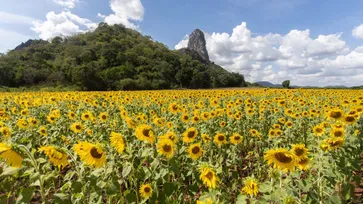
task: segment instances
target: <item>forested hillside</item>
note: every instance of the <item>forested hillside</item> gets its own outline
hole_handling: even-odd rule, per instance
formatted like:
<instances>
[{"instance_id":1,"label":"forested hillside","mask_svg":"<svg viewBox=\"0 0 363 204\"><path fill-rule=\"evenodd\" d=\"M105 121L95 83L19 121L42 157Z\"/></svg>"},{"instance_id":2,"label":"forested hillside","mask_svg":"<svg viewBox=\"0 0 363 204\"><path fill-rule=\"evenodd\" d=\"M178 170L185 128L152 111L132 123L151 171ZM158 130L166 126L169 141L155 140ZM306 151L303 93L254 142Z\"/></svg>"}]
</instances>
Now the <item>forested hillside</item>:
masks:
<instances>
[{"instance_id":1,"label":"forested hillside","mask_svg":"<svg viewBox=\"0 0 363 204\"><path fill-rule=\"evenodd\" d=\"M95 31L76 35L67 38L55 37L51 42L40 40L32 40L24 43L6 54L0 55L0 86L14 87L40 85L55 86L76 86L83 90L128 90L186 88L209 88L246 86L242 74L230 73L213 63L199 60L196 53L171 50L161 43L153 41L151 37L145 36L134 30L128 29L120 25L110 26L102 22Z\"/></svg>"}]
</instances>

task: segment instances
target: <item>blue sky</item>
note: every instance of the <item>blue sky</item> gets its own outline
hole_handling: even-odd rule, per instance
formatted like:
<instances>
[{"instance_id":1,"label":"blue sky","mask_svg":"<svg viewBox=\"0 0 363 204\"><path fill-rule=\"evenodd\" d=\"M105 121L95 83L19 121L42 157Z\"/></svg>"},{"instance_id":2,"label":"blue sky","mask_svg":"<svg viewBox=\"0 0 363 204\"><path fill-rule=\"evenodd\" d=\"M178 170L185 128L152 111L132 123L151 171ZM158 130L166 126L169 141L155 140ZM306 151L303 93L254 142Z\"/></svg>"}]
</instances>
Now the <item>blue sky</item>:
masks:
<instances>
[{"instance_id":1,"label":"blue sky","mask_svg":"<svg viewBox=\"0 0 363 204\"><path fill-rule=\"evenodd\" d=\"M0 0L0 53L14 47L29 38L39 38L48 39L58 35L69 35L94 29L98 22L105 21L111 24L122 23L131 28L136 29L173 49L178 44L177 48L183 47L187 41L186 35L192 32L196 27L206 32L207 46L211 59L231 71L240 72L252 81L267 80L278 83L284 78L290 78L299 84L310 83L357 85L363 83L357 76L363 75L361 59L363 40L363 0L327 0L321 1L303 0L174 0L37 0ZM359 27L353 35L353 29ZM272 34L274 43L270 43ZM243 47L248 50L237 50ZM346 82L348 76L351 80Z\"/></svg>"}]
</instances>

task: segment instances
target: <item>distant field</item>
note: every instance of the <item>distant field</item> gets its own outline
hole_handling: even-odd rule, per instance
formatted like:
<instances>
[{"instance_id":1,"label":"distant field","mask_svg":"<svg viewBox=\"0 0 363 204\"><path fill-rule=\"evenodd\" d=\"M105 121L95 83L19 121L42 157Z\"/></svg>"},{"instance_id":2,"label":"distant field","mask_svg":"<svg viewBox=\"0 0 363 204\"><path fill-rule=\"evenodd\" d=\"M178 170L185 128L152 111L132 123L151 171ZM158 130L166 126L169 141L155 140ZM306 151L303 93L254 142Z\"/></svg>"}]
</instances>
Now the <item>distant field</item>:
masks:
<instances>
[{"instance_id":1,"label":"distant field","mask_svg":"<svg viewBox=\"0 0 363 204\"><path fill-rule=\"evenodd\" d=\"M363 90L290 89L242 88L234 89L105 92L0 92L0 203L27 203L31 202L66 203L244 203L362 203L361 179L362 175L363 123L361 117L363 113Z\"/></svg>"}]
</instances>

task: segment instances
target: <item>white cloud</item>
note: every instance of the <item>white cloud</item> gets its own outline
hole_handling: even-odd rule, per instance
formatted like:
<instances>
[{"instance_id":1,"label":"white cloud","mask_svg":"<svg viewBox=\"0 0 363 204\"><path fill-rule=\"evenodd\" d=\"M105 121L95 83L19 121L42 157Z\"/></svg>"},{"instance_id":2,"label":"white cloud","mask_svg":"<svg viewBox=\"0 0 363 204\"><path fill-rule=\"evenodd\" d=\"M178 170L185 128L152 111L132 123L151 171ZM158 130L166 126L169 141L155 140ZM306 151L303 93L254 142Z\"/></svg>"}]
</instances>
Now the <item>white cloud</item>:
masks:
<instances>
[{"instance_id":1,"label":"white cloud","mask_svg":"<svg viewBox=\"0 0 363 204\"><path fill-rule=\"evenodd\" d=\"M0 11L0 15L1 23L12 24L32 24L32 22L36 21L36 19L26 16L16 14L12 13L4 12Z\"/></svg>"},{"instance_id":2,"label":"white cloud","mask_svg":"<svg viewBox=\"0 0 363 204\"><path fill-rule=\"evenodd\" d=\"M190 36L186 35L183 40L181 40L176 46L175 44L175 49L179 49L184 48L188 46L189 38L189 37Z\"/></svg>"},{"instance_id":3,"label":"white cloud","mask_svg":"<svg viewBox=\"0 0 363 204\"><path fill-rule=\"evenodd\" d=\"M352 35L357 38L362 39L363 39L363 24L360 25L356 27L352 30Z\"/></svg>"},{"instance_id":4,"label":"white cloud","mask_svg":"<svg viewBox=\"0 0 363 204\"><path fill-rule=\"evenodd\" d=\"M75 7L79 0L53 0L54 3L55 1L55 3L67 8L71 9Z\"/></svg>"},{"instance_id":5,"label":"white cloud","mask_svg":"<svg viewBox=\"0 0 363 204\"><path fill-rule=\"evenodd\" d=\"M135 29L139 28L136 22L142 21L144 16L144 8L140 0L110 0L110 5L111 9L114 13L107 16L99 13L98 16L104 19L105 22L111 25L118 24L122 24L129 28Z\"/></svg>"},{"instance_id":6,"label":"white cloud","mask_svg":"<svg viewBox=\"0 0 363 204\"><path fill-rule=\"evenodd\" d=\"M0 28L0 41L1 39L0 46L0 53L4 53L8 51L9 50L13 49L21 43L19 42L24 42L31 38L30 36L25 35L12 31Z\"/></svg>"},{"instance_id":7,"label":"white cloud","mask_svg":"<svg viewBox=\"0 0 363 204\"><path fill-rule=\"evenodd\" d=\"M207 48L211 60L222 66L227 70L244 74L247 80L252 82L259 81L269 81L273 83L281 83L283 80L290 79L294 85L317 85L321 86L330 85L338 85L340 84L349 86L363 84L363 81L355 76L363 74L363 46L350 50L347 46L345 41L341 39L342 33L319 35L315 38L311 37L309 29L303 30L292 30L285 35L271 33L263 35L255 35L252 31L248 29L246 23L244 22L234 28L231 34L227 33L205 33L205 37L207 42ZM186 37L176 45L174 49L179 49L183 47L187 47L188 37Z\"/></svg>"},{"instance_id":8,"label":"white cloud","mask_svg":"<svg viewBox=\"0 0 363 204\"><path fill-rule=\"evenodd\" d=\"M88 19L82 18L68 11L63 11L57 15L53 10L46 15L46 21L42 22L38 21L34 22L33 25L32 30L39 34L39 38L47 40L53 38L57 36L69 36L78 33L82 33L90 30L94 30L97 26L97 24Z\"/></svg>"}]
</instances>

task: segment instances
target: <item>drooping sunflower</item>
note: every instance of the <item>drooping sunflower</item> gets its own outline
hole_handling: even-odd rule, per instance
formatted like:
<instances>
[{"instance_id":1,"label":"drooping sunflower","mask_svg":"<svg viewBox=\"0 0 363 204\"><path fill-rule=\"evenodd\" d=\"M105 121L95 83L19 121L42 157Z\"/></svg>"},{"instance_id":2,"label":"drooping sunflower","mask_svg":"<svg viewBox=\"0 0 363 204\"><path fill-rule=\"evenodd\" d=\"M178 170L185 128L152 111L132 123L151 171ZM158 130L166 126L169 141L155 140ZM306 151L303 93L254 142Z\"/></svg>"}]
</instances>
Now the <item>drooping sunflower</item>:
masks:
<instances>
[{"instance_id":1,"label":"drooping sunflower","mask_svg":"<svg viewBox=\"0 0 363 204\"><path fill-rule=\"evenodd\" d=\"M293 144L292 147L291 151L299 160L305 157L309 154L308 150L305 146L305 144Z\"/></svg>"},{"instance_id":2,"label":"drooping sunflower","mask_svg":"<svg viewBox=\"0 0 363 204\"><path fill-rule=\"evenodd\" d=\"M157 149L158 153L164 156L168 159L172 158L174 154L175 146L173 142L171 140L167 139L162 139L164 140L159 140L159 142L157 144Z\"/></svg>"},{"instance_id":3,"label":"drooping sunflower","mask_svg":"<svg viewBox=\"0 0 363 204\"><path fill-rule=\"evenodd\" d=\"M0 159L4 160L6 163L8 165L15 168L20 168L22 167L22 163L23 159L20 154L17 153L12 147L13 146L4 143L0 143Z\"/></svg>"},{"instance_id":4,"label":"drooping sunflower","mask_svg":"<svg viewBox=\"0 0 363 204\"><path fill-rule=\"evenodd\" d=\"M325 147L325 150L333 150L337 149L343 145L344 143L344 137L332 137L327 139L326 139L322 142L322 146Z\"/></svg>"},{"instance_id":5,"label":"drooping sunflower","mask_svg":"<svg viewBox=\"0 0 363 204\"><path fill-rule=\"evenodd\" d=\"M94 144L87 142L79 142L73 146L74 150L83 162L88 165L93 166L97 168L102 167L106 162L106 157L105 153L102 148L100 144Z\"/></svg>"},{"instance_id":6,"label":"drooping sunflower","mask_svg":"<svg viewBox=\"0 0 363 204\"><path fill-rule=\"evenodd\" d=\"M280 148L276 149L271 149L266 151L264 157L268 164L273 164L273 167L284 171L293 171L296 164L297 159L295 155L286 149L284 148Z\"/></svg>"},{"instance_id":7,"label":"drooping sunflower","mask_svg":"<svg viewBox=\"0 0 363 204\"><path fill-rule=\"evenodd\" d=\"M236 133L233 134L233 135L229 137L231 143L235 145L240 144L242 142L243 138L240 134Z\"/></svg>"},{"instance_id":8,"label":"drooping sunflower","mask_svg":"<svg viewBox=\"0 0 363 204\"><path fill-rule=\"evenodd\" d=\"M84 126L79 122L75 122L77 123L73 123L71 126L71 130L76 133L82 133L84 129Z\"/></svg>"},{"instance_id":9,"label":"drooping sunflower","mask_svg":"<svg viewBox=\"0 0 363 204\"><path fill-rule=\"evenodd\" d=\"M194 160L196 160L202 156L203 152L203 150L200 144L201 143L195 143L197 144L193 144L189 146L188 151L189 157L190 157Z\"/></svg>"},{"instance_id":10,"label":"drooping sunflower","mask_svg":"<svg viewBox=\"0 0 363 204\"><path fill-rule=\"evenodd\" d=\"M2 134L5 139L6 139L10 137L11 133L11 129L5 126L3 127L1 127L0 130L1 136Z\"/></svg>"},{"instance_id":11,"label":"drooping sunflower","mask_svg":"<svg viewBox=\"0 0 363 204\"><path fill-rule=\"evenodd\" d=\"M215 189L216 188L218 183L219 183L219 179L215 172L210 167L204 166L200 168L200 179L202 180L203 184L209 188Z\"/></svg>"},{"instance_id":12,"label":"drooping sunflower","mask_svg":"<svg viewBox=\"0 0 363 204\"><path fill-rule=\"evenodd\" d=\"M53 146L43 146L38 149L39 152L43 152L49 159L51 163L59 168L62 168L68 165L69 163L67 158L67 154L57 148Z\"/></svg>"},{"instance_id":13,"label":"drooping sunflower","mask_svg":"<svg viewBox=\"0 0 363 204\"><path fill-rule=\"evenodd\" d=\"M251 177L247 177L245 181L245 184L241 191L244 193L249 195L250 196L257 196L257 195L259 191L258 185L259 185L257 180L256 179Z\"/></svg>"},{"instance_id":14,"label":"drooping sunflower","mask_svg":"<svg viewBox=\"0 0 363 204\"><path fill-rule=\"evenodd\" d=\"M154 144L155 142L155 138L154 133L151 127L151 126L143 124L144 125L141 125L137 126L136 131L135 129L135 134L138 140L148 142L146 143Z\"/></svg>"},{"instance_id":15,"label":"drooping sunflower","mask_svg":"<svg viewBox=\"0 0 363 204\"><path fill-rule=\"evenodd\" d=\"M209 135L205 134L201 134L202 139L204 143L210 143L212 139L211 138Z\"/></svg>"},{"instance_id":16,"label":"drooping sunflower","mask_svg":"<svg viewBox=\"0 0 363 204\"><path fill-rule=\"evenodd\" d=\"M344 137L345 133L345 132L344 128L332 128L330 134L332 137Z\"/></svg>"},{"instance_id":17,"label":"drooping sunflower","mask_svg":"<svg viewBox=\"0 0 363 204\"><path fill-rule=\"evenodd\" d=\"M124 151L125 147L125 143L123 138L121 134L115 132L111 132L110 137L110 141L112 146L116 149L118 153L122 154Z\"/></svg>"},{"instance_id":18,"label":"drooping sunflower","mask_svg":"<svg viewBox=\"0 0 363 204\"><path fill-rule=\"evenodd\" d=\"M153 190L150 184L144 184L139 188L139 192L141 196L143 199L147 199L151 197L153 192Z\"/></svg>"},{"instance_id":19,"label":"drooping sunflower","mask_svg":"<svg viewBox=\"0 0 363 204\"><path fill-rule=\"evenodd\" d=\"M183 142L188 143L190 143L194 141L198 134L198 130L194 127L190 127L192 128L188 128L183 134Z\"/></svg>"},{"instance_id":20,"label":"drooping sunflower","mask_svg":"<svg viewBox=\"0 0 363 204\"><path fill-rule=\"evenodd\" d=\"M225 135L221 133L217 133L214 137L214 141L220 148L223 144L227 144L226 136Z\"/></svg>"}]
</instances>

